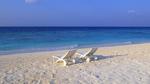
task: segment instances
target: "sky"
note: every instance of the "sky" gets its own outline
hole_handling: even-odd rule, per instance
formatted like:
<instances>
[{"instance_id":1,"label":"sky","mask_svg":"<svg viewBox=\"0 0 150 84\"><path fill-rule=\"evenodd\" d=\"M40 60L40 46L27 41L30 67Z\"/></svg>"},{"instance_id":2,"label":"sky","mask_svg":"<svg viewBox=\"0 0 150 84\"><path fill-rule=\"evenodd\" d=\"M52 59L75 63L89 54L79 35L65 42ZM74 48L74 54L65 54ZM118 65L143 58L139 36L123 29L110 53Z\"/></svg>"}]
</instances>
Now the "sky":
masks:
<instances>
[{"instance_id":1,"label":"sky","mask_svg":"<svg viewBox=\"0 0 150 84\"><path fill-rule=\"evenodd\" d=\"M0 0L0 26L150 26L150 0Z\"/></svg>"}]
</instances>

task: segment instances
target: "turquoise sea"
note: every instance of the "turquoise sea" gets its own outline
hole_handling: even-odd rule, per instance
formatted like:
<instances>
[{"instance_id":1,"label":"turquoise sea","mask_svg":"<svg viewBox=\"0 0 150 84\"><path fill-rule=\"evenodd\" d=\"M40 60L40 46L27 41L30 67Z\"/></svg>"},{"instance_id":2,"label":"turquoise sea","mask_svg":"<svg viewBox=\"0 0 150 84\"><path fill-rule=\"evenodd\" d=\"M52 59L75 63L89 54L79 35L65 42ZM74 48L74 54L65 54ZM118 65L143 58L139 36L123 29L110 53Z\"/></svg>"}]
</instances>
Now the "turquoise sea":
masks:
<instances>
[{"instance_id":1,"label":"turquoise sea","mask_svg":"<svg viewBox=\"0 0 150 84\"><path fill-rule=\"evenodd\" d=\"M30 52L43 51L54 50L69 49L76 48L91 47L95 47L99 46L99 47L103 46L122 45L126 44L143 43L150 42L150 28L148 27L0 27L0 54L8 54L15 53Z\"/></svg>"}]
</instances>

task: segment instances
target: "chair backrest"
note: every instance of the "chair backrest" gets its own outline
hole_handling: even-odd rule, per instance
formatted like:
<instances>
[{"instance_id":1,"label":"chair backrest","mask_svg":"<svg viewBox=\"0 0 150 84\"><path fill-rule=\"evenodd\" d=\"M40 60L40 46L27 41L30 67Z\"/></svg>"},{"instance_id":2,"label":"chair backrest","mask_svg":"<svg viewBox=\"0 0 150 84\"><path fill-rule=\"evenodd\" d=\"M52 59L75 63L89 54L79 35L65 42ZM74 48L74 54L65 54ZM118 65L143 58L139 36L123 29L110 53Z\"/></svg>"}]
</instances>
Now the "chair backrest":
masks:
<instances>
[{"instance_id":1,"label":"chair backrest","mask_svg":"<svg viewBox=\"0 0 150 84\"><path fill-rule=\"evenodd\" d=\"M73 54L74 56L77 50L71 50L69 51L62 57L63 59L68 58L66 59L72 58Z\"/></svg>"},{"instance_id":2,"label":"chair backrest","mask_svg":"<svg viewBox=\"0 0 150 84\"><path fill-rule=\"evenodd\" d=\"M98 48L92 48L92 49L88 51L90 52L87 52L86 56L91 56L96 52Z\"/></svg>"}]
</instances>

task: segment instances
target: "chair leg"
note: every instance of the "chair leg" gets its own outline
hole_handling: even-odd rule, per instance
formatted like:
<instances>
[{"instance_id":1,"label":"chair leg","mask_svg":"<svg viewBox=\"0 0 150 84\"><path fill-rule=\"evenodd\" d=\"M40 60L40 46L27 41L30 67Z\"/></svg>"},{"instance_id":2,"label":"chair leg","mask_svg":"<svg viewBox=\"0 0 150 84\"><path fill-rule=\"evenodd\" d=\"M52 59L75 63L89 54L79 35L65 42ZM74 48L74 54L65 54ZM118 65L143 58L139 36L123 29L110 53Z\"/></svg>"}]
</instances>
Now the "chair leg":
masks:
<instances>
[{"instance_id":1,"label":"chair leg","mask_svg":"<svg viewBox=\"0 0 150 84\"><path fill-rule=\"evenodd\" d=\"M98 57L94 57L95 62L97 59L98 61Z\"/></svg>"},{"instance_id":2,"label":"chair leg","mask_svg":"<svg viewBox=\"0 0 150 84\"><path fill-rule=\"evenodd\" d=\"M74 58L72 61L75 65L76 62Z\"/></svg>"},{"instance_id":3,"label":"chair leg","mask_svg":"<svg viewBox=\"0 0 150 84\"><path fill-rule=\"evenodd\" d=\"M87 60L87 57L83 57L79 59L83 60L81 61L84 62Z\"/></svg>"},{"instance_id":4,"label":"chair leg","mask_svg":"<svg viewBox=\"0 0 150 84\"><path fill-rule=\"evenodd\" d=\"M57 60L56 63L62 63L64 67L65 66L67 65L67 62L65 60L61 59L59 60Z\"/></svg>"},{"instance_id":5,"label":"chair leg","mask_svg":"<svg viewBox=\"0 0 150 84\"><path fill-rule=\"evenodd\" d=\"M90 58L86 58L86 62L88 63L92 60Z\"/></svg>"},{"instance_id":6,"label":"chair leg","mask_svg":"<svg viewBox=\"0 0 150 84\"><path fill-rule=\"evenodd\" d=\"M67 64L67 65L71 65L76 63L75 59L68 59L66 60Z\"/></svg>"}]
</instances>

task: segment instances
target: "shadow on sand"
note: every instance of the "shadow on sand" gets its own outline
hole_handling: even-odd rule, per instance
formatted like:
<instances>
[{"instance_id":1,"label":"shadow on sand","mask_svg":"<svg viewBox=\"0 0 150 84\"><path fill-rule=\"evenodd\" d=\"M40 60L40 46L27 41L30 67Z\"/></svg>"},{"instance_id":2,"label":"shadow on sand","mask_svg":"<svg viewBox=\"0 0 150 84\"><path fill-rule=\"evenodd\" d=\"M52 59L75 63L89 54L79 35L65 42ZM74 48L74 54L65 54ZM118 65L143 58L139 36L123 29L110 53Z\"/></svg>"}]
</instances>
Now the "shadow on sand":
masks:
<instances>
[{"instance_id":1,"label":"shadow on sand","mask_svg":"<svg viewBox=\"0 0 150 84\"><path fill-rule=\"evenodd\" d=\"M97 61L107 59L114 58L114 57L127 56L129 54L125 54L121 55L112 55L108 56L100 55L94 55L90 58L92 62L95 61ZM76 63L75 64L83 63L85 62L78 58L74 59L76 60Z\"/></svg>"}]
</instances>

